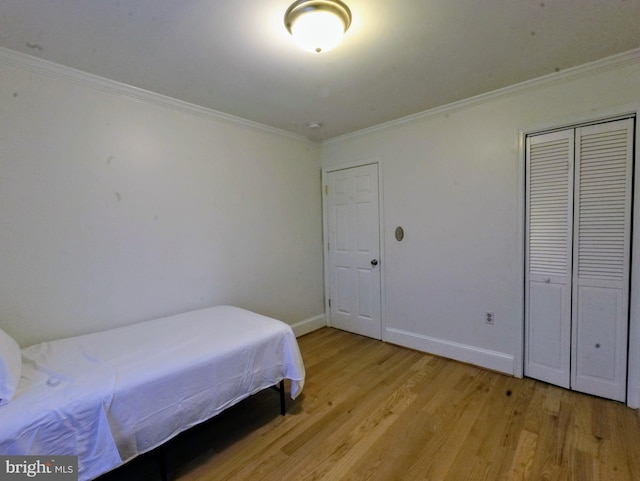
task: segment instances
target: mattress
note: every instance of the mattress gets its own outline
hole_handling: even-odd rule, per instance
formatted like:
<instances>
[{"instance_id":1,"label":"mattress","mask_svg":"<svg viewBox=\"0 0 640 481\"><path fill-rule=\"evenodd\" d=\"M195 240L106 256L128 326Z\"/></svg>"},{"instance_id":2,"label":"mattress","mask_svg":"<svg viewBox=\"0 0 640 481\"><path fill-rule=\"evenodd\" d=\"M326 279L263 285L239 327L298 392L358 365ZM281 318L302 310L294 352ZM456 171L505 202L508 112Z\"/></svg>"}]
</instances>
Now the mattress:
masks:
<instances>
[{"instance_id":1,"label":"mattress","mask_svg":"<svg viewBox=\"0 0 640 481\"><path fill-rule=\"evenodd\" d=\"M291 379L291 395L294 399L303 389L305 374L304 365L291 327L277 320L232 306L218 306L92 334L38 344L22 349L23 365L22 377L13 400L0 408L0 454L79 455L79 480L91 479L120 465L136 456L160 445L186 429L208 419L252 394L287 379Z\"/></svg>"}]
</instances>

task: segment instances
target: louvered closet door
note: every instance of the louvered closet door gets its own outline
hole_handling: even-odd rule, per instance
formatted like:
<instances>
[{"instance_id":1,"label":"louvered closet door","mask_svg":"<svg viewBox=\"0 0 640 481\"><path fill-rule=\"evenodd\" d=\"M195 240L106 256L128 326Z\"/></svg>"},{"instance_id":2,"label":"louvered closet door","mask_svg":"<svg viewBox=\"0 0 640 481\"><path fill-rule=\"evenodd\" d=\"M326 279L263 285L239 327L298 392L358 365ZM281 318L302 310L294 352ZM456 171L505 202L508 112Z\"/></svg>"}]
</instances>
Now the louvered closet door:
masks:
<instances>
[{"instance_id":1,"label":"louvered closet door","mask_svg":"<svg viewBox=\"0 0 640 481\"><path fill-rule=\"evenodd\" d=\"M576 174L573 292L572 389L622 401L626 398L627 343L628 321L631 219L633 119L619 121L576 129Z\"/></svg>"},{"instance_id":2,"label":"louvered closet door","mask_svg":"<svg viewBox=\"0 0 640 481\"><path fill-rule=\"evenodd\" d=\"M570 384L572 241L573 165L574 149L574 132L574 130L527 137L527 234L525 296L526 310L525 375L568 388Z\"/></svg>"}]
</instances>

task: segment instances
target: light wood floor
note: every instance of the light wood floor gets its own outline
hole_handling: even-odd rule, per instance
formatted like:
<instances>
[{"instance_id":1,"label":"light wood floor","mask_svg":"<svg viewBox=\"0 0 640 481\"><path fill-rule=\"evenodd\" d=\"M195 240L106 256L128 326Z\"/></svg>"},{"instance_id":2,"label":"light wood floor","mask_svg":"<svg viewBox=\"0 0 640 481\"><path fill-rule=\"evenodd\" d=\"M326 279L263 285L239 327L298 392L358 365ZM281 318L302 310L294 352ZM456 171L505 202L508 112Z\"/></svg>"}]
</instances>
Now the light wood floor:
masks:
<instances>
[{"instance_id":1,"label":"light wood floor","mask_svg":"<svg viewBox=\"0 0 640 481\"><path fill-rule=\"evenodd\" d=\"M478 481L483 480L588 480L640 481L640 419L636 411L615 402L557 388L533 380L515 378L332 329L325 328L298 339L307 371L307 381L301 398L289 403L287 416L279 416L277 392L265 391L235 406L205 425L195 428L166 445L170 479L182 481L259 480L382 480ZM109 479L158 479L152 456L146 456L105 477Z\"/></svg>"}]
</instances>

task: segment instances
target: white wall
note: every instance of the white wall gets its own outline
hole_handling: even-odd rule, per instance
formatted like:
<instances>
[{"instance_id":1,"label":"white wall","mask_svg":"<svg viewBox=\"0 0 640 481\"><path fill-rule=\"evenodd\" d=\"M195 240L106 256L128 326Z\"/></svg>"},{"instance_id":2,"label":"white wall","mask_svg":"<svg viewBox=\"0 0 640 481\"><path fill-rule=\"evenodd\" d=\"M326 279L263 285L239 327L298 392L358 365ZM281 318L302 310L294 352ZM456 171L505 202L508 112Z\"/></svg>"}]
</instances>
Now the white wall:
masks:
<instances>
[{"instance_id":1,"label":"white wall","mask_svg":"<svg viewBox=\"0 0 640 481\"><path fill-rule=\"evenodd\" d=\"M320 168L318 147L301 138L220 115L4 51L0 55L0 325L23 345L78 334L216 304L235 304L294 324L319 317L324 321Z\"/></svg>"},{"instance_id":2,"label":"white wall","mask_svg":"<svg viewBox=\"0 0 640 481\"><path fill-rule=\"evenodd\" d=\"M517 374L522 368L523 288L523 185L522 132L605 116L640 106L640 52L625 56L453 105L326 142L322 150L322 165L325 170L367 159L380 159L383 168L384 232L385 338L390 341ZM397 242L394 237L394 228L404 226L405 240ZM495 312L495 325L484 324L484 311ZM640 250L636 248L634 274L638 273ZM633 372L638 361L634 353L631 360ZM635 283L633 297L637 303L639 291ZM635 310L631 324L639 324ZM640 211L636 199L636 214Z\"/></svg>"}]
</instances>

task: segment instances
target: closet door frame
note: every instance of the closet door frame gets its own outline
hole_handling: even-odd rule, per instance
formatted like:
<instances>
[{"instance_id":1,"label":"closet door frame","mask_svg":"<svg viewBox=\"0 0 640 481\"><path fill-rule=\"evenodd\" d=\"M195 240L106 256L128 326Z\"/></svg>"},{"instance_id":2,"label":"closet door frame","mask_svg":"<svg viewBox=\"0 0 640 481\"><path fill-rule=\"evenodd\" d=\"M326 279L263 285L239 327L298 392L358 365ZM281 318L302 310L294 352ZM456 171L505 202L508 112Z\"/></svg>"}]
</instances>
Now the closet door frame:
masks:
<instances>
[{"instance_id":1,"label":"closet door frame","mask_svg":"<svg viewBox=\"0 0 640 481\"><path fill-rule=\"evenodd\" d=\"M566 117L517 128L518 163L518 200L516 206L519 222L517 235L519 248L518 274L522 286L519 302L521 315L516 327L516 339L520 340L514 351L514 377L524 377L525 345L525 288L526 222L526 136L542 133L556 131L631 117L635 117L635 131L634 162L640 166L640 103L633 103L608 109L600 109L597 116L579 115ZM632 204L632 229L629 304L629 313L627 391L626 405L636 409L640 408L640 170L634 169L633 189L635 193Z\"/></svg>"}]
</instances>

